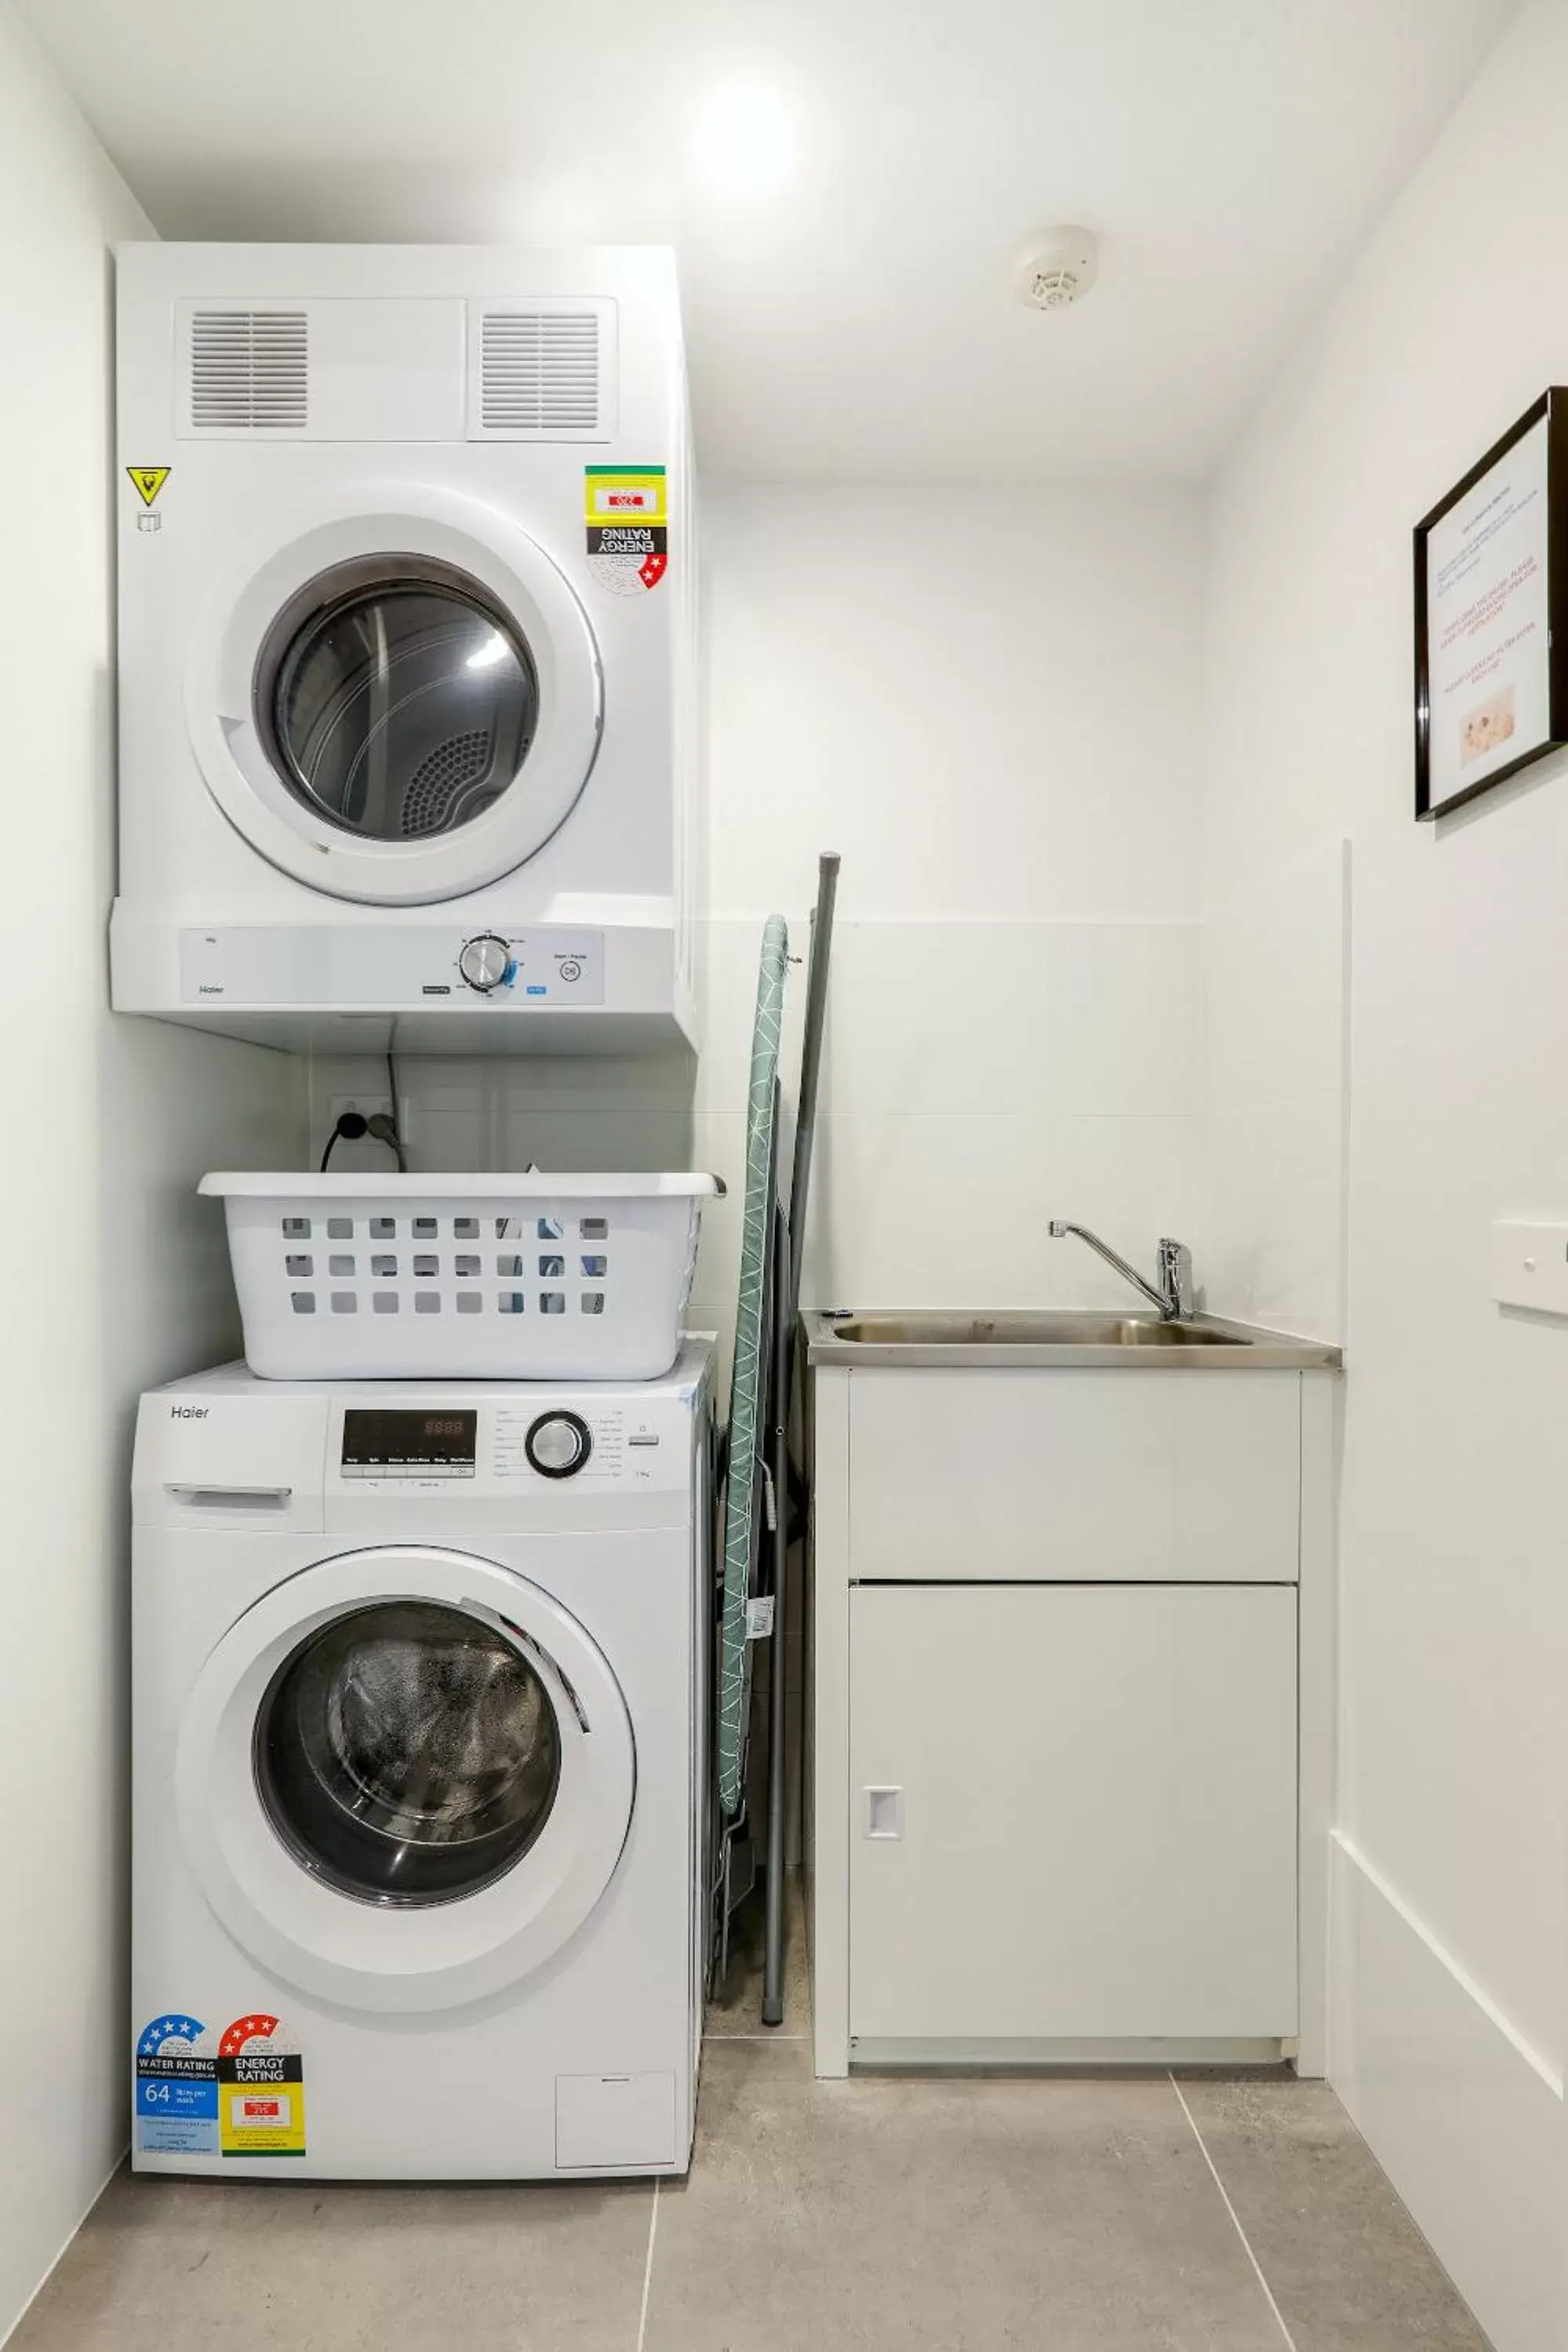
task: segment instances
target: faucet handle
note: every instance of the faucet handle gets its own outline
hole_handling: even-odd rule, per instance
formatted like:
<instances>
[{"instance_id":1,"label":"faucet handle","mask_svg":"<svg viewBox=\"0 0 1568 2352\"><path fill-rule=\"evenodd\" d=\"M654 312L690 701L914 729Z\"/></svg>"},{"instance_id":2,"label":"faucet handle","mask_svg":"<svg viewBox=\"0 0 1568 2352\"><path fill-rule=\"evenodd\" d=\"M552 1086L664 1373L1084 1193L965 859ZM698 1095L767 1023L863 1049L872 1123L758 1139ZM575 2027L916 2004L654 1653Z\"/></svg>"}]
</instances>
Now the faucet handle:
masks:
<instances>
[{"instance_id":1,"label":"faucet handle","mask_svg":"<svg viewBox=\"0 0 1568 2352\"><path fill-rule=\"evenodd\" d=\"M1157 1245L1157 1280L1166 1313L1173 1319L1190 1320L1194 1313L1193 1260L1190 1249L1176 1238L1160 1237Z\"/></svg>"}]
</instances>

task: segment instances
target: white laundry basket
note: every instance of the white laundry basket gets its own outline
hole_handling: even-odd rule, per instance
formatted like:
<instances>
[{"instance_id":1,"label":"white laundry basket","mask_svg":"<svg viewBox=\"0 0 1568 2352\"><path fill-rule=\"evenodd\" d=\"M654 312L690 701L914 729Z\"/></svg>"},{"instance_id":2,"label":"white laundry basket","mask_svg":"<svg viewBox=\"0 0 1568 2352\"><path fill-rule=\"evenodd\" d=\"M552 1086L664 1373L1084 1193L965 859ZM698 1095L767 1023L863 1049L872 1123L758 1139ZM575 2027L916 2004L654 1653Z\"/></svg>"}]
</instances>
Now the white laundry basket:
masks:
<instances>
[{"instance_id":1,"label":"white laundry basket","mask_svg":"<svg viewBox=\"0 0 1568 2352\"><path fill-rule=\"evenodd\" d=\"M711 1174L419 1175L212 1173L201 1179L200 1192L223 1198L248 1365L258 1376L278 1379L657 1379L674 1362L692 1280L703 1201L724 1189Z\"/></svg>"}]
</instances>

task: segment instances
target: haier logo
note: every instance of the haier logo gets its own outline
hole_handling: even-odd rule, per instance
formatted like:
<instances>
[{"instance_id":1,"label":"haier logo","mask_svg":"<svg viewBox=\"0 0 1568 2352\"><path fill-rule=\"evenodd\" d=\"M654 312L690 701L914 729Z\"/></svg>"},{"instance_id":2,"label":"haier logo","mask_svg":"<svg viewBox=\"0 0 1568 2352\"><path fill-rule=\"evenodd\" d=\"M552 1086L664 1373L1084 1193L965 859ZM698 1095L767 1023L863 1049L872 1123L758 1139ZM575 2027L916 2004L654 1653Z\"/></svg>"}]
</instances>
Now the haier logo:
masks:
<instances>
[{"instance_id":1,"label":"haier logo","mask_svg":"<svg viewBox=\"0 0 1568 2352\"><path fill-rule=\"evenodd\" d=\"M170 1406L170 1418L184 1420L193 1420L207 1418L209 1408L190 1404L177 1404Z\"/></svg>"}]
</instances>

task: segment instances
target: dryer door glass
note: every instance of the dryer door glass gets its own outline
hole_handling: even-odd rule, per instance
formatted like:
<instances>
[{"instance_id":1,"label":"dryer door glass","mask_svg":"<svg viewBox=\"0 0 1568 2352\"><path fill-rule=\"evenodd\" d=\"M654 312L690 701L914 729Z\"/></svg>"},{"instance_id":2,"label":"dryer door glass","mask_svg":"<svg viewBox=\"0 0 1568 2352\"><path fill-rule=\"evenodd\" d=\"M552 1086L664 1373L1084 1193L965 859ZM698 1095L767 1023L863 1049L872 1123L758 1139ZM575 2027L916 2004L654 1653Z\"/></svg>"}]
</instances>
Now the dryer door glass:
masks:
<instances>
[{"instance_id":1,"label":"dryer door glass","mask_svg":"<svg viewBox=\"0 0 1568 2352\"><path fill-rule=\"evenodd\" d=\"M383 1905L421 1906L449 1902L491 1884L525 1856L549 1818L560 1779L560 1737L551 1696L523 1654L490 1625L457 1608L424 1601L388 1601L354 1610L320 1626L286 1659L270 1682L256 1717L252 1757L256 1787L273 1830L300 1865L347 1895Z\"/></svg>"},{"instance_id":2,"label":"dryer door glass","mask_svg":"<svg viewBox=\"0 0 1568 2352\"><path fill-rule=\"evenodd\" d=\"M453 832L494 805L506 793L528 759L539 712L537 663L521 631L481 585L458 569L416 556L393 556L340 567L311 583L279 616L263 647L256 681L256 723L272 763L295 798L334 826L361 838L412 843Z\"/></svg>"}]
</instances>

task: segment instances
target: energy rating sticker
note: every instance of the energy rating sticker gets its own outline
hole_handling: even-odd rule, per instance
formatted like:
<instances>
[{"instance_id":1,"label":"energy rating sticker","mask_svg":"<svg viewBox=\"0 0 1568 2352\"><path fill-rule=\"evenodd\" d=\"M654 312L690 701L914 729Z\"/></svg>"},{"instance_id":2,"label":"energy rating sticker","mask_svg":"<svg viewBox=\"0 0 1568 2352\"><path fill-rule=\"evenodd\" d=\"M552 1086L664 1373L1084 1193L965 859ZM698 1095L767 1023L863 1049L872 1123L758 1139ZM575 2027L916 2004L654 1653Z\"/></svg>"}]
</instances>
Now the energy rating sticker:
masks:
<instances>
[{"instance_id":1,"label":"energy rating sticker","mask_svg":"<svg viewBox=\"0 0 1568 2352\"><path fill-rule=\"evenodd\" d=\"M276 2017L257 2012L234 2021L219 2042L216 2065L221 2154L225 2158L287 2158L306 2154L303 2062L296 2039Z\"/></svg>"},{"instance_id":2,"label":"energy rating sticker","mask_svg":"<svg viewBox=\"0 0 1568 2352\"><path fill-rule=\"evenodd\" d=\"M616 594L633 597L658 585L668 568L666 478L664 467L587 467L584 473L588 567L601 586Z\"/></svg>"},{"instance_id":3,"label":"energy rating sticker","mask_svg":"<svg viewBox=\"0 0 1568 2352\"><path fill-rule=\"evenodd\" d=\"M170 475L172 468L169 465L156 466L130 465L125 470L146 507L152 508Z\"/></svg>"},{"instance_id":4,"label":"energy rating sticker","mask_svg":"<svg viewBox=\"0 0 1568 2352\"><path fill-rule=\"evenodd\" d=\"M212 2039L204 2024L187 2013L175 2011L151 2021L137 2042L134 2107L136 2147L141 2152L176 2154L216 2154L219 2145L217 2069Z\"/></svg>"}]
</instances>

